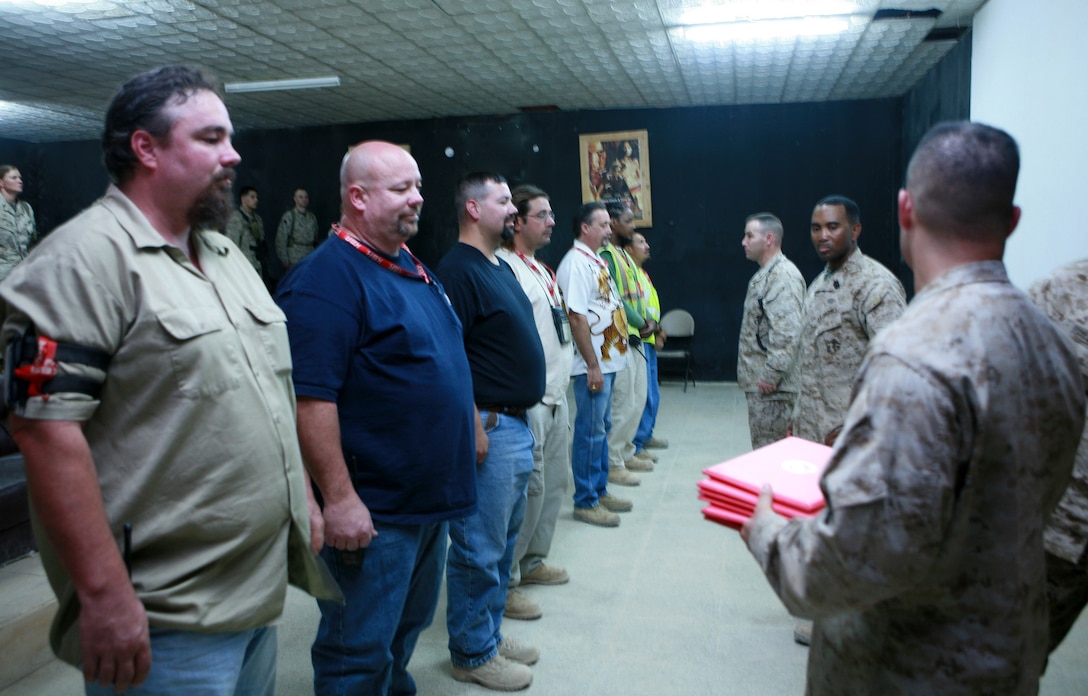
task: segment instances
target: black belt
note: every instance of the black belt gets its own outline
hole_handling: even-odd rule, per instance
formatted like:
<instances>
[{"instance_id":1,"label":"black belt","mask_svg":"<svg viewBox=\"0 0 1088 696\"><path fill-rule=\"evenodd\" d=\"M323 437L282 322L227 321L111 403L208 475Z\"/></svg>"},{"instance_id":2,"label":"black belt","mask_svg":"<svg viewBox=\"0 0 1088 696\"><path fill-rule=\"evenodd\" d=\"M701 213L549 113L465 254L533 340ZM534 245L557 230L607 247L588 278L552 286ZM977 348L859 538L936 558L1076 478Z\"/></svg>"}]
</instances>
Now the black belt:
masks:
<instances>
[{"instance_id":1,"label":"black belt","mask_svg":"<svg viewBox=\"0 0 1088 696\"><path fill-rule=\"evenodd\" d=\"M477 405L477 410L506 415L518 418L525 418L528 409L521 407L502 406L490 405Z\"/></svg>"}]
</instances>

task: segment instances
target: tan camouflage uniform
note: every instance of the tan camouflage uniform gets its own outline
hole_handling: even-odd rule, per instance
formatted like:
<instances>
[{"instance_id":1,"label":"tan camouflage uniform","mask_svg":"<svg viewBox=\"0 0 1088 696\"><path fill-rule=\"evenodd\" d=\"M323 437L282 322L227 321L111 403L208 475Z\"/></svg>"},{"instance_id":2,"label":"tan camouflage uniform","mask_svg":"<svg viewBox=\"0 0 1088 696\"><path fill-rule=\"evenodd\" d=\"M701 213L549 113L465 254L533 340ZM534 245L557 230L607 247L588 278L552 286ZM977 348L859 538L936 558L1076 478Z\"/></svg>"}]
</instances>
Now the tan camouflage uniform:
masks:
<instances>
[{"instance_id":1,"label":"tan camouflage uniform","mask_svg":"<svg viewBox=\"0 0 1088 696\"><path fill-rule=\"evenodd\" d=\"M788 520L773 514L759 516L748 543L775 591L792 614L816 619L808 667L807 694L1035 694L1046 653L1046 619L1042 530L1066 483L1084 420L1085 393L1071 344L1008 280L1001 262L992 261L956 267L921 290L904 316L877 337L862 365L844 429L821 483L828 505L817 518Z\"/></svg>"},{"instance_id":2,"label":"tan camouflage uniform","mask_svg":"<svg viewBox=\"0 0 1088 696\"><path fill-rule=\"evenodd\" d=\"M313 250L321 240L318 235L318 224L315 215L308 210L300 214L295 207L284 214L278 226L275 242L277 256L281 262L289 268L300 261Z\"/></svg>"},{"instance_id":3,"label":"tan camouflage uniform","mask_svg":"<svg viewBox=\"0 0 1088 696\"><path fill-rule=\"evenodd\" d=\"M739 386L746 394L748 405L748 419L753 449L769 444L785 437L791 416L799 382L796 372L790 370L801 330L805 292L805 282L797 267L780 252L754 274L748 286L740 332L737 373ZM777 391L764 395L760 391L757 383L761 380L778 386Z\"/></svg>"},{"instance_id":4,"label":"tan camouflage uniform","mask_svg":"<svg viewBox=\"0 0 1088 696\"><path fill-rule=\"evenodd\" d=\"M27 256L30 244L36 239L36 223L32 207L27 203L19 200L14 206L0 197L0 281L7 277L13 268Z\"/></svg>"},{"instance_id":5,"label":"tan camouflage uniform","mask_svg":"<svg viewBox=\"0 0 1088 696\"><path fill-rule=\"evenodd\" d=\"M1088 600L1088 560L1085 553L1088 548L1088 428L1082 434L1075 462L1072 478L1065 493L1051 517L1044 533L1044 543L1047 553L1048 575L1048 600L1051 630L1050 649L1056 648L1075 622ZM1088 258L1063 266L1031 287L1029 295L1033 302L1072 339L1076 350L1083 379L1088 383Z\"/></svg>"},{"instance_id":6,"label":"tan camouflage uniform","mask_svg":"<svg viewBox=\"0 0 1088 696\"><path fill-rule=\"evenodd\" d=\"M240 248L246 258L260 275L262 266L258 256L259 245L264 239L263 220L255 213L248 215L239 209L234 211L226 227L225 235Z\"/></svg>"},{"instance_id":7,"label":"tan camouflage uniform","mask_svg":"<svg viewBox=\"0 0 1088 696\"><path fill-rule=\"evenodd\" d=\"M879 331L897 319L905 308L905 292L900 281L885 267L856 249L839 270L832 272L827 268L810 284L805 301L805 318L798 349L800 384L794 415L794 436L822 443L831 431L842 425L857 370L869 344Z\"/></svg>"}]
</instances>

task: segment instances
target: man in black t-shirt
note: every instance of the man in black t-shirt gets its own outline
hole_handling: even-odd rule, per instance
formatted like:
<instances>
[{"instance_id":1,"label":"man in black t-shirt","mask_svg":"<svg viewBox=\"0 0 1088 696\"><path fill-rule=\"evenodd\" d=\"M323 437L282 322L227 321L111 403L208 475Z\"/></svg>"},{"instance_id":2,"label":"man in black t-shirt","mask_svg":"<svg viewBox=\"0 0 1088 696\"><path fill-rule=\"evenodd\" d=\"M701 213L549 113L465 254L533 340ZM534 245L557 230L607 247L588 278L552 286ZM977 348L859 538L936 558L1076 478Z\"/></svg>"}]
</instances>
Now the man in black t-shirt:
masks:
<instances>
[{"instance_id":1,"label":"man in black t-shirt","mask_svg":"<svg viewBox=\"0 0 1088 696\"><path fill-rule=\"evenodd\" d=\"M512 234L515 211L508 185L502 177L489 173L470 174L459 182L456 199L460 230L459 241L436 269L460 321L472 375L476 408L477 512L451 522L447 575L447 622L454 679L506 691L528 687L533 677L529 666L539 659L539 650L503 637L500 630L515 543L524 514L527 484L533 467L533 438L526 419L526 411L541 400L545 383L545 358L529 302L509 265L494 254L505 234Z\"/></svg>"}]
</instances>

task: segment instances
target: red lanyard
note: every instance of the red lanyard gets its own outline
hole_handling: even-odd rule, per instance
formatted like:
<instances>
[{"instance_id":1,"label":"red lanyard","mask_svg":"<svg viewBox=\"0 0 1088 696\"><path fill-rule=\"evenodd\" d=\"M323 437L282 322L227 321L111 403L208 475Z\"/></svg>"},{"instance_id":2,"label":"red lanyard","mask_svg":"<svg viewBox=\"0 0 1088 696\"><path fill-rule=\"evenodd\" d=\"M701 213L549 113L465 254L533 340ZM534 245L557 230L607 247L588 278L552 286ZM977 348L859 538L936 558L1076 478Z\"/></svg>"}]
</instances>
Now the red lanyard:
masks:
<instances>
[{"instance_id":1,"label":"red lanyard","mask_svg":"<svg viewBox=\"0 0 1088 696\"><path fill-rule=\"evenodd\" d=\"M545 264L536 262L535 258L531 259L518 250L514 249L515 253L536 276L553 302L553 307L562 308L562 301L559 295L558 290L555 273ZM547 277L540 269L539 266L543 266L548 273Z\"/></svg>"},{"instance_id":2,"label":"red lanyard","mask_svg":"<svg viewBox=\"0 0 1088 696\"><path fill-rule=\"evenodd\" d=\"M404 242L400 245L400 249L405 252L415 265L416 274L391 261L376 252L368 245L362 242L335 223L333 229L339 238L347 242L369 259L387 270L409 278L421 280L430 285L432 281L421 263L410 251Z\"/></svg>"},{"instance_id":3,"label":"red lanyard","mask_svg":"<svg viewBox=\"0 0 1088 696\"><path fill-rule=\"evenodd\" d=\"M587 252L583 249L579 247L575 247L578 251L596 263L599 267L603 269L607 269L607 264L599 255L593 254Z\"/></svg>"}]
</instances>

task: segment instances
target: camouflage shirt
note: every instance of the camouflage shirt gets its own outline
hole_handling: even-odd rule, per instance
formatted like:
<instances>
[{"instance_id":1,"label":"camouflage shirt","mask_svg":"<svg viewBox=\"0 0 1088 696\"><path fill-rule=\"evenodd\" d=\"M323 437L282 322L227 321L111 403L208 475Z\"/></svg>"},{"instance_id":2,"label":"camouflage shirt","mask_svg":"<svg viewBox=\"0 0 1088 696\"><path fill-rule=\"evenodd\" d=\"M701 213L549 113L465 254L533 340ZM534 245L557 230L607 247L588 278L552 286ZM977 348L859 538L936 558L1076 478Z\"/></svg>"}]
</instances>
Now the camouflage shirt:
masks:
<instances>
[{"instance_id":1,"label":"camouflage shirt","mask_svg":"<svg viewBox=\"0 0 1088 696\"><path fill-rule=\"evenodd\" d=\"M240 209L236 209L227 223L225 235L239 247L246 258L259 274L262 267L258 255L260 244L264 239L263 220L255 213L248 214Z\"/></svg>"},{"instance_id":2,"label":"camouflage shirt","mask_svg":"<svg viewBox=\"0 0 1088 696\"><path fill-rule=\"evenodd\" d=\"M798 348L800 382L793 435L822 443L832 430L842 425L855 376L869 343L879 331L897 319L905 309L905 292L901 283L889 270L857 249L837 272L827 268L810 284L805 301L804 321Z\"/></svg>"},{"instance_id":3,"label":"camouflage shirt","mask_svg":"<svg viewBox=\"0 0 1088 696\"><path fill-rule=\"evenodd\" d=\"M1034 694L1048 650L1042 529L1065 486L1084 421L1085 395L1072 345L1008 280L1000 261L960 265L923 288L901 319L876 338L862 365L844 429L820 484L828 505L817 518L788 520L773 514L759 515L748 542L770 583L792 614L816 619L808 667L808 694Z\"/></svg>"},{"instance_id":4,"label":"camouflage shirt","mask_svg":"<svg viewBox=\"0 0 1088 696\"><path fill-rule=\"evenodd\" d=\"M31 207L27 202L20 201L13 205L0 198L0 280L4 279L18 263L27 256L30 244L34 241L36 233L35 218Z\"/></svg>"},{"instance_id":5,"label":"camouflage shirt","mask_svg":"<svg viewBox=\"0 0 1088 696\"><path fill-rule=\"evenodd\" d=\"M276 254L279 259L285 266L290 267L302 260L307 255L314 250L321 239L318 235L318 224L315 215L308 210L300 213L295 207L284 214L278 226L275 240Z\"/></svg>"},{"instance_id":6,"label":"camouflage shirt","mask_svg":"<svg viewBox=\"0 0 1088 696\"><path fill-rule=\"evenodd\" d=\"M780 252L754 274L748 285L741 325L737 369L739 386L744 392L759 393L758 382L762 380L778 386L778 390L766 397L787 399L797 391L798 383L796 371L791 371L798 338L800 334L806 283L796 266Z\"/></svg>"},{"instance_id":7,"label":"camouflage shirt","mask_svg":"<svg viewBox=\"0 0 1088 696\"><path fill-rule=\"evenodd\" d=\"M1088 258L1062 267L1031 287L1029 295L1034 303L1072 338L1083 378L1088 385ZM1044 543L1047 551L1072 563L1077 563L1088 546L1088 429L1082 435L1076 457L1072 480L1054 512L1044 533Z\"/></svg>"}]
</instances>

